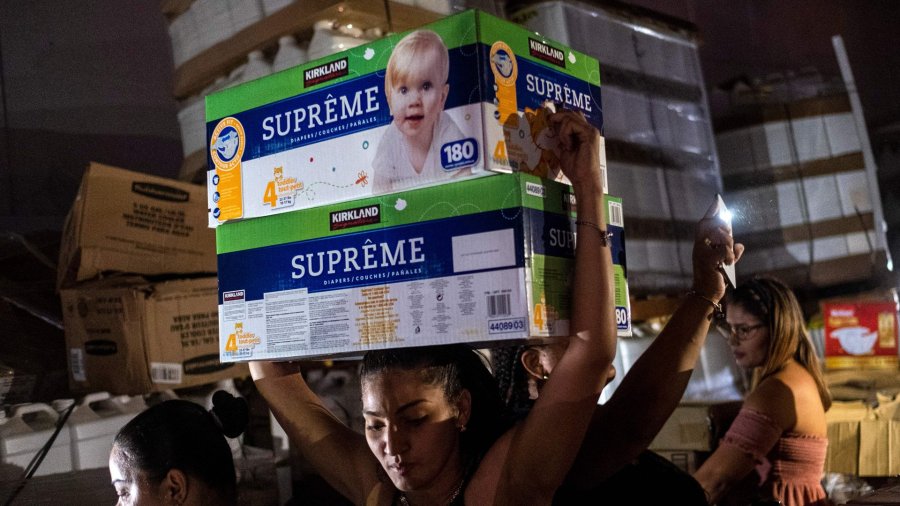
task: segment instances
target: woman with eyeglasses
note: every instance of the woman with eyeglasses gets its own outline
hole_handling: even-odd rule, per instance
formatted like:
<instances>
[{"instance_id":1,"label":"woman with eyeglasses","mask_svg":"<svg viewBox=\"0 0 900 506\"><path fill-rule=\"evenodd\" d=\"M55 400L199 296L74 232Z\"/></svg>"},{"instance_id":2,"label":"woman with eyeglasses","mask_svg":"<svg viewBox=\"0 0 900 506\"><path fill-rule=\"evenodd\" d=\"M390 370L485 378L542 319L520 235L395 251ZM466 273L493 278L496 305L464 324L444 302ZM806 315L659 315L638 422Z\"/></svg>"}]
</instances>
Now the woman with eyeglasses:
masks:
<instances>
[{"instance_id":1,"label":"woman with eyeglasses","mask_svg":"<svg viewBox=\"0 0 900 506\"><path fill-rule=\"evenodd\" d=\"M787 506L828 504L821 482L827 447L825 411L831 406L831 397L824 380L814 348L806 330L802 311L792 291L780 281L770 278L757 278L739 285L726 299L727 317L720 330L729 342L738 366L752 371L751 389L738 415L718 447L694 475L706 491L711 504L717 503L755 471L758 479L757 496L759 500L773 500Z\"/></svg>"}]
</instances>

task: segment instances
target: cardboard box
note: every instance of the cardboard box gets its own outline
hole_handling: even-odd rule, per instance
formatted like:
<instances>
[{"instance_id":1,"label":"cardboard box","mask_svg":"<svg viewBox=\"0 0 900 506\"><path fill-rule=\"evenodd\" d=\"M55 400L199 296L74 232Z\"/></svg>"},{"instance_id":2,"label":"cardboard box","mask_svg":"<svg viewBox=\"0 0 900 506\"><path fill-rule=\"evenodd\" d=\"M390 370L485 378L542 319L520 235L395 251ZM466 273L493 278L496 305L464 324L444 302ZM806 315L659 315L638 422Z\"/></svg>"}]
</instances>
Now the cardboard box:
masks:
<instances>
[{"instance_id":1,"label":"cardboard box","mask_svg":"<svg viewBox=\"0 0 900 506\"><path fill-rule=\"evenodd\" d=\"M859 475L864 476L897 476L900 472L900 397L893 399L880 399L878 407L874 408L875 420L869 419L860 422L860 454Z\"/></svg>"},{"instance_id":2,"label":"cardboard box","mask_svg":"<svg viewBox=\"0 0 900 506\"><path fill-rule=\"evenodd\" d=\"M238 86L206 97L210 227L234 219L264 216L427 185L446 183L450 178L518 170L559 180L556 142L548 126L545 102L581 111L592 125L602 130L599 65L596 59L547 39L510 22L473 10L450 16L422 28L440 37L423 43L421 53L410 53L406 33L397 34ZM404 108L405 97L418 96L419 85L393 75L417 75L421 70L411 65L424 65L434 92L440 93L428 110ZM409 139L416 139L430 146L414 156ZM397 72L387 71L391 57L413 64L400 63Z\"/></svg>"},{"instance_id":3,"label":"cardboard box","mask_svg":"<svg viewBox=\"0 0 900 506\"><path fill-rule=\"evenodd\" d=\"M574 200L568 185L521 174L502 174L278 215L269 218L228 223L217 228L221 360L234 361L357 354L371 349L461 342L480 343L568 335L570 281L575 245ZM607 198L616 278L616 307L620 335L630 334L630 311L624 261L624 243L620 199Z\"/></svg>"},{"instance_id":4,"label":"cardboard box","mask_svg":"<svg viewBox=\"0 0 900 506\"><path fill-rule=\"evenodd\" d=\"M878 407L874 408L862 401L846 402L835 402L827 414L829 444L825 470L829 472L839 472L871 477L886 476L895 476L900 473L900 400L883 400Z\"/></svg>"},{"instance_id":5,"label":"cardboard box","mask_svg":"<svg viewBox=\"0 0 900 506\"><path fill-rule=\"evenodd\" d=\"M218 325L216 311L216 278L210 277L155 283L140 278L128 277L87 283L61 291L67 348L69 353L69 379L72 390L83 392L107 391L114 394L138 395L156 391L199 385L249 374L245 364L221 364L218 359Z\"/></svg>"},{"instance_id":6,"label":"cardboard box","mask_svg":"<svg viewBox=\"0 0 900 506\"><path fill-rule=\"evenodd\" d=\"M826 472L843 473L857 475L859 468L860 444L860 421L866 418L871 409L862 401L843 402L839 401L834 401L831 407L826 413L828 444L825 467Z\"/></svg>"},{"instance_id":7,"label":"cardboard box","mask_svg":"<svg viewBox=\"0 0 900 506\"><path fill-rule=\"evenodd\" d=\"M215 273L215 235L206 227L205 190L202 186L117 168L92 162L86 171L72 208L66 220L60 252L57 286L70 286L75 282L93 278L104 272L121 272L149 275L171 273Z\"/></svg>"},{"instance_id":8,"label":"cardboard box","mask_svg":"<svg viewBox=\"0 0 900 506\"><path fill-rule=\"evenodd\" d=\"M716 402L683 402L678 405L649 446L649 449L659 452L679 450L710 451L715 449L720 438L724 436L728 428L743 404L739 401L720 401Z\"/></svg>"},{"instance_id":9,"label":"cardboard box","mask_svg":"<svg viewBox=\"0 0 900 506\"><path fill-rule=\"evenodd\" d=\"M898 355L898 310L897 301L858 300L856 301L833 301L821 303L824 320L825 348L825 366L830 369L879 369L898 370Z\"/></svg>"}]
</instances>

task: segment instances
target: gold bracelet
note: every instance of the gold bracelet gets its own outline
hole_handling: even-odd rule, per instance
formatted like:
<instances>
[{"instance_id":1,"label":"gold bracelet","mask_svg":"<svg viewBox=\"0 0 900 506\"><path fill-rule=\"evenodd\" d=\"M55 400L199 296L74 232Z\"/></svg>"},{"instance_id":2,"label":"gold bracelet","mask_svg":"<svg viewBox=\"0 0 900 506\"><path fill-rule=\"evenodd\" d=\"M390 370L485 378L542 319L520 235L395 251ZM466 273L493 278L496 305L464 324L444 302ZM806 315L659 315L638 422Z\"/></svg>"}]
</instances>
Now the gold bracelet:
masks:
<instances>
[{"instance_id":1,"label":"gold bracelet","mask_svg":"<svg viewBox=\"0 0 900 506\"><path fill-rule=\"evenodd\" d=\"M691 290L686 293L686 295L697 297L707 302L713 306L713 316L717 319L725 319L725 313L721 303L714 301L710 298L700 293L695 290Z\"/></svg>"},{"instance_id":2,"label":"gold bracelet","mask_svg":"<svg viewBox=\"0 0 900 506\"><path fill-rule=\"evenodd\" d=\"M607 230L602 228L598 225L592 222L584 220L576 220L574 224L579 225L586 226L595 230L600 234L600 239L602 247L610 247L611 240L613 233Z\"/></svg>"}]
</instances>

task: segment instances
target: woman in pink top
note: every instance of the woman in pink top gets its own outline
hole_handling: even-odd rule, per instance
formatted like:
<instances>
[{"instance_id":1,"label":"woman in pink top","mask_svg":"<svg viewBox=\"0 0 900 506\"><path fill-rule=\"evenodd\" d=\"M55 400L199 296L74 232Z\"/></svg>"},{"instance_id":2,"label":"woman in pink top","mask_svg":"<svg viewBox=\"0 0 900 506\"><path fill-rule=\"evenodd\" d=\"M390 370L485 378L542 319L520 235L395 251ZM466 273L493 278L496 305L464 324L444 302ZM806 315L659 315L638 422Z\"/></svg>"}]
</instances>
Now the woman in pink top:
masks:
<instances>
[{"instance_id":1,"label":"woman in pink top","mask_svg":"<svg viewBox=\"0 0 900 506\"><path fill-rule=\"evenodd\" d=\"M828 504L821 482L827 447L825 412L830 406L831 400L812 344L806 331L802 313L793 292L781 282L770 278L758 278L739 285L727 298L727 320L720 328L730 344L736 361L740 367L753 370L752 387L739 414L716 450L694 475L706 491L712 504L722 500L728 492L752 472L758 473L758 497L765 499L775 499L787 506Z\"/></svg>"}]
</instances>

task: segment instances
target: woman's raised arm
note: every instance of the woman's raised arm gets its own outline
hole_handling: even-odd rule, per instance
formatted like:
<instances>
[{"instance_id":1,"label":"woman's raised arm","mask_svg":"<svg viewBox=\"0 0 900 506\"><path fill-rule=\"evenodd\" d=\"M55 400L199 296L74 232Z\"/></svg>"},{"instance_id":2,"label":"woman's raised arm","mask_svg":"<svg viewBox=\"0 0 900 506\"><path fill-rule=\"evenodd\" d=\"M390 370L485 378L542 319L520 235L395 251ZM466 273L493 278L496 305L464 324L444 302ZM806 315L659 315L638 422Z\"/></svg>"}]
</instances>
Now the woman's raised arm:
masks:
<instances>
[{"instance_id":1,"label":"woman's raised arm","mask_svg":"<svg viewBox=\"0 0 900 506\"><path fill-rule=\"evenodd\" d=\"M591 487L611 476L647 448L677 406L683 395L710 328L716 316L717 304L725 294L726 284L718 264L733 264L739 260L744 250L743 245L734 243L729 225L718 217L718 200L711 205L697 225L693 250L693 289L686 294L660 334L629 370L608 402L598 408L579 455L569 477L569 482L577 487Z\"/></svg>"},{"instance_id":2,"label":"woman's raised arm","mask_svg":"<svg viewBox=\"0 0 900 506\"><path fill-rule=\"evenodd\" d=\"M571 182L577 203L577 237L575 267L573 279L569 346L541 391L539 399L512 437L496 497L496 503L548 503L568 472L582 442L615 355L617 338L614 311L614 287L611 255L606 232L600 166L600 134L579 112L562 111L550 116L551 124L557 133L561 150L560 162L564 172Z\"/></svg>"},{"instance_id":3,"label":"woman's raised arm","mask_svg":"<svg viewBox=\"0 0 900 506\"><path fill-rule=\"evenodd\" d=\"M291 362L250 362L250 370L256 387L266 401L273 414L288 436L291 443L299 448L303 456L330 485L357 504L371 504L383 495L384 499L378 502L385 503L393 494L393 488L384 484L379 478L378 471L380 465L369 449L364 436L348 428L329 412L320 399L309 387L300 373L298 364Z\"/></svg>"}]
</instances>

